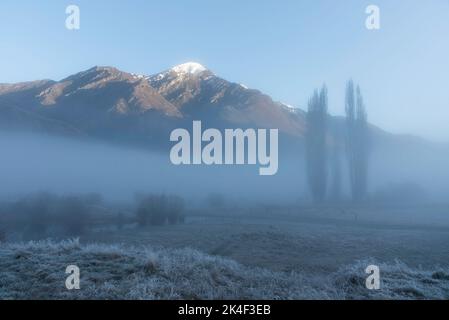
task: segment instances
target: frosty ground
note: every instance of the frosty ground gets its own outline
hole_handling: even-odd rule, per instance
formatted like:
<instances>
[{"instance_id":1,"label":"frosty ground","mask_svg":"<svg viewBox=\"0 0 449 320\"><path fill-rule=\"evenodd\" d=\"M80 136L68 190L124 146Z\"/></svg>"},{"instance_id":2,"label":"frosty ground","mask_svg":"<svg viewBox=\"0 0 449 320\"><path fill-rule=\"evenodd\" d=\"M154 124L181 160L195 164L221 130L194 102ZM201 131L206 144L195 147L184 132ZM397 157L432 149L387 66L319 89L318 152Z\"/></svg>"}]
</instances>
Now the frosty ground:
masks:
<instances>
[{"instance_id":1,"label":"frosty ground","mask_svg":"<svg viewBox=\"0 0 449 320\"><path fill-rule=\"evenodd\" d=\"M0 298L9 299L260 299L449 299L449 225L439 221L437 209L433 208L427 223L411 218L419 210L401 209L407 211L407 216L396 210L380 211L376 209L363 211L326 209L308 209L280 210L275 207L255 210L229 210L213 213L197 210L190 213L184 225L138 228L131 225L121 230L111 227L91 231L77 241L63 241L59 240L28 243L4 243L0 245ZM81 268L81 291L68 291L65 287L65 266L75 264ZM366 290L364 269L371 264L379 265L381 272L381 289L377 291ZM278 214L273 218L274 210Z\"/></svg>"}]
</instances>

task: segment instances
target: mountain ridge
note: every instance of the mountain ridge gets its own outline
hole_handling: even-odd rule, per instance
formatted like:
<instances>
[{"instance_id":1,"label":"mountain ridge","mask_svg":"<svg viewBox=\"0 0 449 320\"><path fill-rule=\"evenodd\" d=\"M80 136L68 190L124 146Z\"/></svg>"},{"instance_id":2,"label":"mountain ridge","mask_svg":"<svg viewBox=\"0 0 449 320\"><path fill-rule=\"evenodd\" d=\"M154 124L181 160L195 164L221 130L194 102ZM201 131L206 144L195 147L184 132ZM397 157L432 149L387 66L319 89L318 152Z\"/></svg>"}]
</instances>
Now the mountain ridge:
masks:
<instances>
[{"instance_id":1,"label":"mountain ridge","mask_svg":"<svg viewBox=\"0 0 449 320\"><path fill-rule=\"evenodd\" d=\"M112 139L134 141L156 144L166 141L170 131L177 127L190 128L193 120L201 120L205 126L220 128L278 128L281 134L295 140L304 138L306 127L306 115L305 111L274 100L269 96L256 89L250 89L240 84L226 80L218 76L201 64L189 62L152 75L141 75L125 72L110 66L96 66L69 76L59 81L49 80L41 80L11 84L0 84L0 124L0 128L30 128L34 131L38 131ZM372 126L372 133L380 141L392 140L393 135L379 128ZM337 117L329 116L337 130L345 130Z\"/></svg>"},{"instance_id":2,"label":"mountain ridge","mask_svg":"<svg viewBox=\"0 0 449 320\"><path fill-rule=\"evenodd\" d=\"M0 106L14 105L26 111L47 118L66 122L82 131L91 130L84 126L86 117L96 117L101 127L101 122L112 117L129 117L140 116L165 118L165 120L186 120L191 119L202 120L213 125L228 125L233 126L279 128L282 132L292 135L301 135L305 125L300 114L289 112L284 104L274 101L268 96L257 90L246 88L239 84L225 80L198 63L186 63L156 74L147 76L129 73L110 66L96 66L69 76L59 81L41 80L12 84L0 84Z\"/></svg>"}]
</instances>

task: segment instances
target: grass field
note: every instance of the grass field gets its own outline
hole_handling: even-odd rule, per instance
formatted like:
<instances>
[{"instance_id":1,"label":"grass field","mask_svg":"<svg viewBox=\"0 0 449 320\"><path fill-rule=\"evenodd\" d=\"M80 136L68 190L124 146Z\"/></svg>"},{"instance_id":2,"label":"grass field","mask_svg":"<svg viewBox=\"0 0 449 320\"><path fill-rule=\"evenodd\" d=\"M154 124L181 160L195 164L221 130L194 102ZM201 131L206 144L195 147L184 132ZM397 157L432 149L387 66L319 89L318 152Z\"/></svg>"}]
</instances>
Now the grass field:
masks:
<instances>
[{"instance_id":1,"label":"grass field","mask_svg":"<svg viewBox=\"0 0 449 320\"><path fill-rule=\"evenodd\" d=\"M0 266L2 273L0 284L0 297L8 299L182 299L398 299L449 299L449 227L441 223L415 223L397 220L393 224L382 221L381 215L372 215L366 210L355 214L351 211L326 212L322 207L318 215L311 209L303 209L299 215L296 210L280 211L274 220L272 209L261 210L229 210L211 213L200 210L190 212L185 224L181 225L139 228L132 223L119 230L113 224L90 230L77 241L63 241L59 240L27 243L4 243L0 245ZM81 291L68 291L65 287L65 267L71 263L81 268ZM365 288L365 268L371 264L379 265L381 274L381 290L371 291Z\"/></svg>"}]
</instances>

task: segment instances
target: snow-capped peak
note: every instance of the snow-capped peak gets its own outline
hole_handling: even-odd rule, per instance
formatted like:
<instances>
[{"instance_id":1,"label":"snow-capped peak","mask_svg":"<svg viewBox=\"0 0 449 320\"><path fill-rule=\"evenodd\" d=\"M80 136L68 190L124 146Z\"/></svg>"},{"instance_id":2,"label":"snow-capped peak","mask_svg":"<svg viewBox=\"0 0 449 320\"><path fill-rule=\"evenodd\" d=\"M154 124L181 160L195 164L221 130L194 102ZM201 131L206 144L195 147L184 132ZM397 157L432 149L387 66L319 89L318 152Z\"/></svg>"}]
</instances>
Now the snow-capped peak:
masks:
<instances>
[{"instance_id":1,"label":"snow-capped peak","mask_svg":"<svg viewBox=\"0 0 449 320\"><path fill-rule=\"evenodd\" d=\"M203 72L207 70L205 67L198 63L193 62L190 62L183 64L173 67L171 70L177 73L188 74L193 74L191 75L197 74Z\"/></svg>"},{"instance_id":2,"label":"snow-capped peak","mask_svg":"<svg viewBox=\"0 0 449 320\"><path fill-rule=\"evenodd\" d=\"M282 105L288 109L291 109L295 110L296 108L296 107L286 103L282 102L281 103Z\"/></svg>"},{"instance_id":3,"label":"snow-capped peak","mask_svg":"<svg viewBox=\"0 0 449 320\"><path fill-rule=\"evenodd\" d=\"M288 104L281 102L281 106L286 110L289 112L296 114L300 112L300 109L296 107L289 104Z\"/></svg>"},{"instance_id":4,"label":"snow-capped peak","mask_svg":"<svg viewBox=\"0 0 449 320\"><path fill-rule=\"evenodd\" d=\"M136 74L132 73L131 75L132 75L134 79L140 80L145 79L145 80L149 80L150 77L145 75L140 74Z\"/></svg>"}]
</instances>

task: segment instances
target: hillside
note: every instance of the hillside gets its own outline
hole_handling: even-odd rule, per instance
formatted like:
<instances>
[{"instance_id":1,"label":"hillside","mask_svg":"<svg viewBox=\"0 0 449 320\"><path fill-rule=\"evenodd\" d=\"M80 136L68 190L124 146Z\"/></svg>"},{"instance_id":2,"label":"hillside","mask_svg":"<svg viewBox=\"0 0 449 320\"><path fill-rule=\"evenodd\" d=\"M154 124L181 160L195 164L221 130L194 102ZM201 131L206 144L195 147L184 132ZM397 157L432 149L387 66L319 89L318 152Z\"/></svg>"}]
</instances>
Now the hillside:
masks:
<instances>
[{"instance_id":1,"label":"hillside","mask_svg":"<svg viewBox=\"0 0 449 320\"><path fill-rule=\"evenodd\" d=\"M70 76L59 81L46 80L15 84L0 84L0 117L7 120L7 124L0 122L0 127L39 130L53 132L56 124L89 136L105 139L117 139L126 138L139 140L143 137L157 137L166 136L167 132L175 127L185 127L193 120L203 120L208 126L227 127L242 127L279 128L281 132L294 136L301 136L304 130L304 118L301 112L293 112L283 104L275 102L269 97L256 90L251 90L218 77L201 65L191 63L178 66L164 72L151 76L140 76L121 71L112 67L96 67Z\"/></svg>"}]
</instances>

